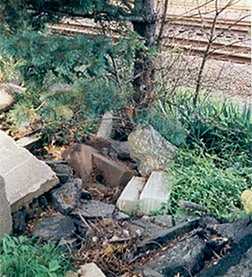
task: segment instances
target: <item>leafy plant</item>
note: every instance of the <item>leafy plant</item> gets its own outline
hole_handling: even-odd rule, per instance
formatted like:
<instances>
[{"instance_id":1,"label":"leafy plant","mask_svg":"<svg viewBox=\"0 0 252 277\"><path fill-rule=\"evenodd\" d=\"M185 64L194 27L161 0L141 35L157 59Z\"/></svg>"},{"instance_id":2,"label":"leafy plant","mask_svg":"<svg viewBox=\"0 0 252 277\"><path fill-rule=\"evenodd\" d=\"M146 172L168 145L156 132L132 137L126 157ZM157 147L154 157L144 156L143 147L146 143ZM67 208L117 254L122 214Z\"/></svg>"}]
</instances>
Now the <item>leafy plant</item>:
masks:
<instances>
[{"instance_id":1,"label":"leafy plant","mask_svg":"<svg viewBox=\"0 0 252 277\"><path fill-rule=\"evenodd\" d=\"M216 156L205 155L201 150L180 150L174 164L170 170L173 182L173 190L171 195L172 203L170 207L172 212L175 213L178 208L178 201L182 199L196 203L206 207L209 212L221 218L235 217L236 212L241 208L240 197L241 192L245 189L252 186L252 168L245 168L241 171L235 167L224 168L216 166Z\"/></svg>"},{"instance_id":2,"label":"leafy plant","mask_svg":"<svg viewBox=\"0 0 252 277\"><path fill-rule=\"evenodd\" d=\"M57 277L61 276L63 277L70 267L70 263L64 254L55 246L51 244L39 245L36 244L35 241L26 237L14 237L6 236L0 243L0 275L8 277L32 277L36 276L51 277Z\"/></svg>"}]
</instances>

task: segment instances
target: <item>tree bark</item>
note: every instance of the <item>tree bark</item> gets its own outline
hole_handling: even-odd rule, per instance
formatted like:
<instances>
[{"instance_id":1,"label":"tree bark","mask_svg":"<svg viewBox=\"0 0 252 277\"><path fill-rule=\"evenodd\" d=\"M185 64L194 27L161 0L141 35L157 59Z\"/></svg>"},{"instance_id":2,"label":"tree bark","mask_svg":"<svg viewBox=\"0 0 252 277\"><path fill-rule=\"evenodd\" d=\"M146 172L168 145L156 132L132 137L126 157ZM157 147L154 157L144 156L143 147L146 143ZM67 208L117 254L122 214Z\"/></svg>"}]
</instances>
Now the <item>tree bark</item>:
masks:
<instances>
[{"instance_id":1,"label":"tree bark","mask_svg":"<svg viewBox=\"0 0 252 277\"><path fill-rule=\"evenodd\" d=\"M155 70L154 63L153 59L145 49L137 49L136 54L134 68L133 84L135 92L133 98L136 104L141 106L144 105L149 105L153 101L154 97L154 92ZM153 47L155 44L156 22L157 19L154 8L154 0L135 0L135 14L142 15L144 20L141 22L133 22L134 31L140 36L144 39L146 48Z\"/></svg>"}]
</instances>

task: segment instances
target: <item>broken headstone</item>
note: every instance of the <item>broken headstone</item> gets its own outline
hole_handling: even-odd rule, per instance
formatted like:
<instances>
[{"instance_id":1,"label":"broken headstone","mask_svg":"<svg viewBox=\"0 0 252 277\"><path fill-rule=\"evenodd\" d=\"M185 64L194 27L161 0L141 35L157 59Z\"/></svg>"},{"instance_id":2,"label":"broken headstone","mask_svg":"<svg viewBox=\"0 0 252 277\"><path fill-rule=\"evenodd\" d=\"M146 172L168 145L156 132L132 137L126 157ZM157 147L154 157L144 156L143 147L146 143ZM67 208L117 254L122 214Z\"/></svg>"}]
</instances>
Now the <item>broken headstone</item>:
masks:
<instances>
[{"instance_id":1,"label":"broken headstone","mask_svg":"<svg viewBox=\"0 0 252 277\"><path fill-rule=\"evenodd\" d=\"M143 189L145 182L145 178L141 177L132 177L132 178L125 188L117 201L117 205L118 209L128 214L135 214L138 212L139 206L139 200L140 194Z\"/></svg>"},{"instance_id":2,"label":"broken headstone","mask_svg":"<svg viewBox=\"0 0 252 277\"><path fill-rule=\"evenodd\" d=\"M58 179L55 174L48 165L38 159L25 149L16 145L14 140L2 131L0 131L0 173L5 179L7 198L11 206L12 212L15 212L23 206L31 203L33 199L38 197L52 188L58 183Z\"/></svg>"},{"instance_id":3,"label":"broken headstone","mask_svg":"<svg viewBox=\"0 0 252 277\"><path fill-rule=\"evenodd\" d=\"M75 173L76 176L79 177L85 182L90 180L91 174L93 170L92 158L95 153L98 153L98 151L92 147L84 144L75 144L71 146L63 153L63 157L73 169Z\"/></svg>"},{"instance_id":4,"label":"broken headstone","mask_svg":"<svg viewBox=\"0 0 252 277\"><path fill-rule=\"evenodd\" d=\"M101 176L103 182L107 185L109 185L113 187L127 184L134 174L133 173L129 168L122 163L118 161L115 161L99 154L94 154L93 157L93 165L96 176Z\"/></svg>"},{"instance_id":5,"label":"broken headstone","mask_svg":"<svg viewBox=\"0 0 252 277\"><path fill-rule=\"evenodd\" d=\"M139 212L143 214L150 214L160 209L161 209L163 204L168 204L170 197L171 189L172 189L168 176L165 172L159 171L153 171L150 176L142 191L140 195L139 202Z\"/></svg>"},{"instance_id":6,"label":"broken headstone","mask_svg":"<svg viewBox=\"0 0 252 277\"><path fill-rule=\"evenodd\" d=\"M177 148L161 136L153 127L149 125L148 127L139 126L129 135L128 140L130 150L131 158L137 161L139 165L138 169L140 173L144 176L149 175L153 171L158 170L162 170L166 169L174 158L176 153Z\"/></svg>"},{"instance_id":7,"label":"broken headstone","mask_svg":"<svg viewBox=\"0 0 252 277\"><path fill-rule=\"evenodd\" d=\"M103 115L102 120L97 133L97 137L101 137L107 139L111 138L113 127L113 113L109 112L107 112Z\"/></svg>"},{"instance_id":8,"label":"broken headstone","mask_svg":"<svg viewBox=\"0 0 252 277\"><path fill-rule=\"evenodd\" d=\"M0 175L0 240L5 234L9 234L11 232L12 228L12 221L10 205L7 199L4 180Z\"/></svg>"}]
</instances>

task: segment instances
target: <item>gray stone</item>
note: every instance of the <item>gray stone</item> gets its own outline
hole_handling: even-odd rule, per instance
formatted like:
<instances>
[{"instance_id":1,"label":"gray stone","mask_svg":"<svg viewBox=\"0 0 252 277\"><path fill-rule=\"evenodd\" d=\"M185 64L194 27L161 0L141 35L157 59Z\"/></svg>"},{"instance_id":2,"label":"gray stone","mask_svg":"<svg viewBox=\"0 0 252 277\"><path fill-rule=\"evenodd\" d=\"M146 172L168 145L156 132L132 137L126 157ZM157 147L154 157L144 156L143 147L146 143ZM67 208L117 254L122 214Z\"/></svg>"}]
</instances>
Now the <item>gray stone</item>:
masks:
<instances>
[{"instance_id":1,"label":"gray stone","mask_svg":"<svg viewBox=\"0 0 252 277\"><path fill-rule=\"evenodd\" d=\"M195 236L179 241L171 248L162 253L162 255L154 259L148 264L146 266L151 268L160 273L162 276L167 277L181 276L188 277L192 276L197 273L203 268L204 264L205 253L206 245L196 234Z\"/></svg>"},{"instance_id":2,"label":"gray stone","mask_svg":"<svg viewBox=\"0 0 252 277\"><path fill-rule=\"evenodd\" d=\"M151 126L144 127L142 126L138 126L135 131L134 131L129 135L128 140L130 150L131 158L135 160L139 163L139 172L144 176L149 175L152 171L157 170L162 170L166 169L174 158L175 157L177 148L166 140Z\"/></svg>"},{"instance_id":3,"label":"gray stone","mask_svg":"<svg viewBox=\"0 0 252 277\"><path fill-rule=\"evenodd\" d=\"M0 175L0 240L5 234L9 234L12 230L12 223L11 210L10 205L7 199L4 180Z\"/></svg>"},{"instance_id":4,"label":"gray stone","mask_svg":"<svg viewBox=\"0 0 252 277\"><path fill-rule=\"evenodd\" d=\"M111 138L113 127L113 113L109 112L107 112L103 115L102 120L97 133L97 137L101 137L107 139Z\"/></svg>"},{"instance_id":5,"label":"gray stone","mask_svg":"<svg viewBox=\"0 0 252 277\"><path fill-rule=\"evenodd\" d=\"M140 197L139 212L143 214L148 215L153 213L161 208L163 204L169 204L170 195L171 193L172 187L169 181L168 175L165 172L161 171L153 171L150 176L140 195Z\"/></svg>"},{"instance_id":6,"label":"gray stone","mask_svg":"<svg viewBox=\"0 0 252 277\"><path fill-rule=\"evenodd\" d=\"M60 188L55 189L52 193L52 199L54 207L61 213L66 215L72 212L80 203L82 186L82 180L77 178L72 180L71 180L62 185Z\"/></svg>"},{"instance_id":7,"label":"gray stone","mask_svg":"<svg viewBox=\"0 0 252 277\"><path fill-rule=\"evenodd\" d=\"M58 214L48 218L44 219L36 225L33 234L36 238L37 237L43 241L49 241L54 243L58 243L62 244L68 241L71 241L76 230L73 222L71 218L70 217L66 217L59 214Z\"/></svg>"},{"instance_id":8,"label":"gray stone","mask_svg":"<svg viewBox=\"0 0 252 277\"><path fill-rule=\"evenodd\" d=\"M108 218L112 217L113 214L116 206L99 201L93 200L86 200L82 202L78 208L73 211L73 214L76 215L80 215L84 217L85 218L91 218L89 219L96 218Z\"/></svg>"},{"instance_id":9,"label":"gray stone","mask_svg":"<svg viewBox=\"0 0 252 277\"><path fill-rule=\"evenodd\" d=\"M80 271L79 272L81 275L81 277L106 277L99 267L94 263L88 263L80 267Z\"/></svg>"},{"instance_id":10,"label":"gray stone","mask_svg":"<svg viewBox=\"0 0 252 277\"><path fill-rule=\"evenodd\" d=\"M165 245L170 241L189 232L198 227L199 221L198 217L197 219L179 224L173 227L163 231L152 237L145 240L138 245L136 254L138 255L140 253L144 253L149 250L157 249Z\"/></svg>"},{"instance_id":11,"label":"gray stone","mask_svg":"<svg viewBox=\"0 0 252 277\"><path fill-rule=\"evenodd\" d=\"M227 277L251 277L252 275L252 248L250 248L243 256L239 264L231 267L224 276Z\"/></svg>"},{"instance_id":12,"label":"gray stone","mask_svg":"<svg viewBox=\"0 0 252 277\"><path fill-rule=\"evenodd\" d=\"M154 223L160 226L164 227L169 228L173 227L173 217L170 215L157 215L159 216L155 216L149 217L149 220Z\"/></svg>"},{"instance_id":13,"label":"gray stone","mask_svg":"<svg viewBox=\"0 0 252 277\"><path fill-rule=\"evenodd\" d=\"M11 107L14 103L15 102L14 97L10 94L4 89L1 86L0 88L0 112L2 112L6 111L11 108Z\"/></svg>"},{"instance_id":14,"label":"gray stone","mask_svg":"<svg viewBox=\"0 0 252 277\"><path fill-rule=\"evenodd\" d=\"M52 169L56 174L62 184L66 183L67 181L73 177L73 171L71 167L64 161L57 161L51 160L53 161L46 161L46 162Z\"/></svg>"},{"instance_id":15,"label":"gray stone","mask_svg":"<svg viewBox=\"0 0 252 277\"><path fill-rule=\"evenodd\" d=\"M32 202L33 199L38 197L53 188L58 182L58 178L48 165L34 157L28 150L17 146L12 138L7 135L2 131L0 131L0 173L5 179L7 198L11 206L12 212L16 211L22 207Z\"/></svg>"},{"instance_id":16,"label":"gray stone","mask_svg":"<svg viewBox=\"0 0 252 277\"><path fill-rule=\"evenodd\" d=\"M48 90L51 94L64 93L71 93L73 89L74 88L70 85L66 83L56 83L54 84L50 86L49 86Z\"/></svg>"},{"instance_id":17,"label":"gray stone","mask_svg":"<svg viewBox=\"0 0 252 277\"><path fill-rule=\"evenodd\" d=\"M144 269L143 272L143 276L146 277L163 277L163 275L162 275L156 271L151 269Z\"/></svg>"},{"instance_id":18,"label":"gray stone","mask_svg":"<svg viewBox=\"0 0 252 277\"><path fill-rule=\"evenodd\" d=\"M118 200L116 205L118 209L128 214L135 214L138 212L139 206L139 200L140 194L143 189L146 180L142 177L132 177L132 178L123 191L120 196Z\"/></svg>"}]
</instances>

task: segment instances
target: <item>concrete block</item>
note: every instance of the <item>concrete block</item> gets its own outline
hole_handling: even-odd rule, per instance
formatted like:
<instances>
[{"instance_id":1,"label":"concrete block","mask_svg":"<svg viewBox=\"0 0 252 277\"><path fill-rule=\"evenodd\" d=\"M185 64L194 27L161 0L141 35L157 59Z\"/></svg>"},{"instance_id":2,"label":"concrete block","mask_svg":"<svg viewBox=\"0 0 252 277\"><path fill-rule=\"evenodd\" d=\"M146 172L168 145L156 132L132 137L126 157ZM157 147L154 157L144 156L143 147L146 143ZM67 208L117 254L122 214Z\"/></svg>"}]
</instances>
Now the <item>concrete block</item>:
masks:
<instances>
[{"instance_id":1,"label":"concrete block","mask_svg":"<svg viewBox=\"0 0 252 277\"><path fill-rule=\"evenodd\" d=\"M169 179L166 173L162 171L153 171L150 176L140 196L139 201L140 199L139 208L139 212L143 214L148 215L152 214L153 211L157 211L161 208L163 203L167 203L168 202L170 198L171 188L171 184L169 183Z\"/></svg>"},{"instance_id":2,"label":"concrete block","mask_svg":"<svg viewBox=\"0 0 252 277\"><path fill-rule=\"evenodd\" d=\"M111 138L111 136L113 128L113 113L109 112L107 112L103 115L102 120L97 133L97 137L101 137L107 139Z\"/></svg>"},{"instance_id":3,"label":"concrete block","mask_svg":"<svg viewBox=\"0 0 252 277\"><path fill-rule=\"evenodd\" d=\"M117 205L118 209L128 214L136 214L139 207L139 198L140 194L143 189L146 180L142 177L132 177L132 178L125 188L117 201L116 207Z\"/></svg>"},{"instance_id":4,"label":"concrete block","mask_svg":"<svg viewBox=\"0 0 252 277\"><path fill-rule=\"evenodd\" d=\"M10 205L7 199L4 180L0 175L0 240L5 234L9 234L12 230L12 223L11 210Z\"/></svg>"},{"instance_id":5,"label":"concrete block","mask_svg":"<svg viewBox=\"0 0 252 277\"><path fill-rule=\"evenodd\" d=\"M118 161L115 161L99 154L94 154L93 157L93 163L94 171L97 175L101 175L104 179L104 183L113 187L122 185L126 185L134 175L132 171L122 163Z\"/></svg>"},{"instance_id":6,"label":"concrete block","mask_svg":"<svg viewBox=\"0 0 252 277\"><path fill-rule=\"evenodd\" d=\"M94 263L88 263L82 266L81 267L79 273L80 271L81 277L106 277L99 267Z\"/></svg>"},{"instance_id":7,"label":"concrete block","mask_svg":"<svg viewBox=\"0 0 252 277\"><path fill-rule=\"evenodd\" d=\"M32 202L33 199L38 197L52 188L58 183L58 179L55 174L48 165L38 159L27 150L21 147L17 146L14 140L2 131L0 131L0 175L2 175L5 180L7 198L11 206L12 212L16 211L22 207Z\"/></svg>"}]
</instances>

